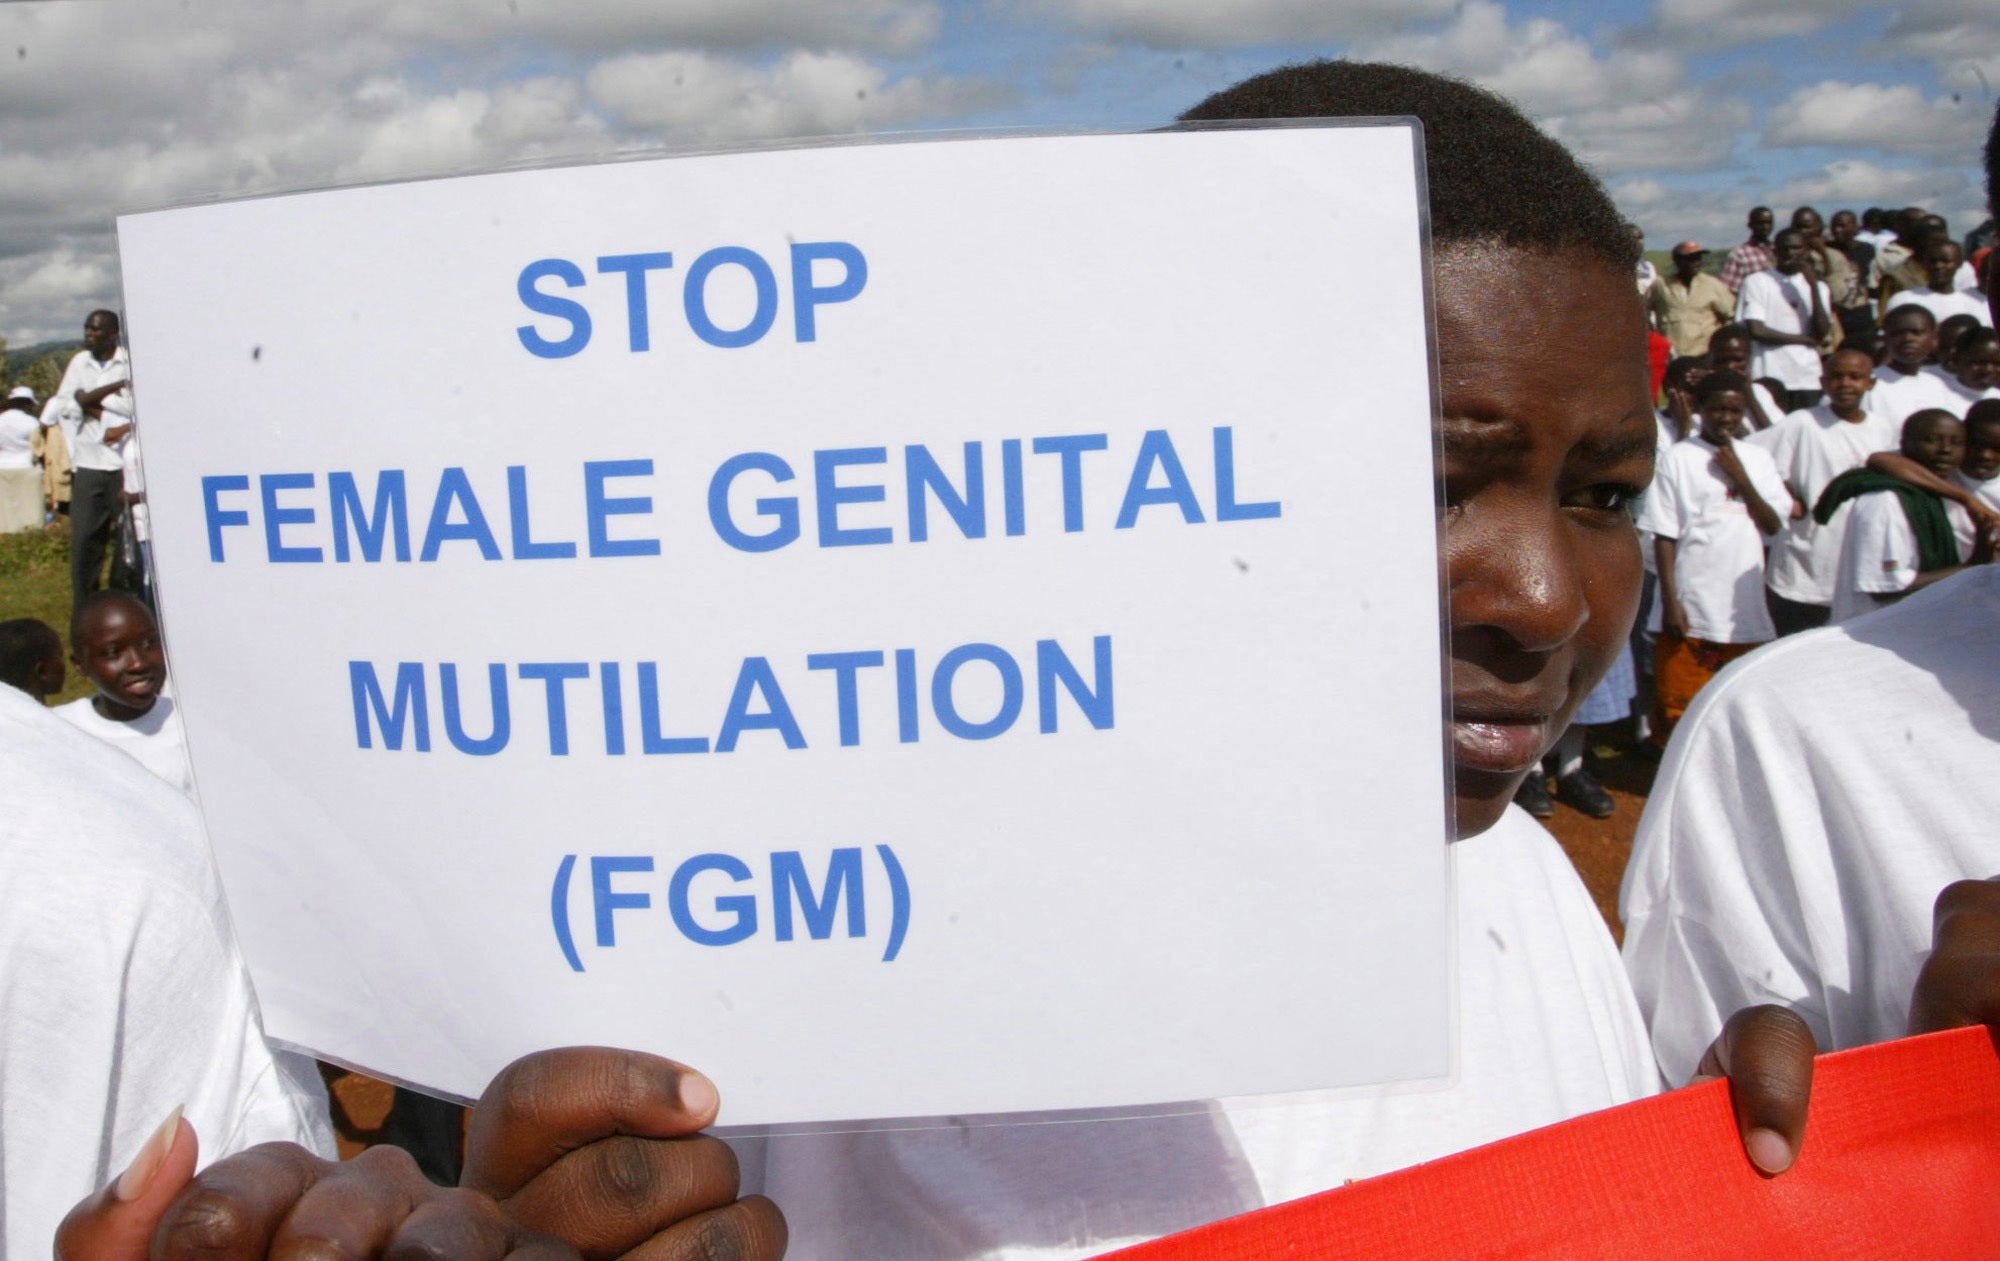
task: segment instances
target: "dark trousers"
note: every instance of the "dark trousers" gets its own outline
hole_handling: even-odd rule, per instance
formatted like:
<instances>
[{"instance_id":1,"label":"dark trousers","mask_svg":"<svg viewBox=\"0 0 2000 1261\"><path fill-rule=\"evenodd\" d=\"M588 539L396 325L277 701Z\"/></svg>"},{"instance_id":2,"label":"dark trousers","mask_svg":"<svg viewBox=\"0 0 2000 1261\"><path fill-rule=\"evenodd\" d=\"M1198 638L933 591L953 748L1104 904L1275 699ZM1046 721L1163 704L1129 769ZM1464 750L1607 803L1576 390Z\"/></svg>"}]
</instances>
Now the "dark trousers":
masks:
<instances>
[{"instance_id":1,"label":"dark trousers","mask_svg":"<svg viewBox=\"0 0 2000 1261\"><path fill-rule=\"evenodd\" d=\"M1832 610L1827 606L1794 601L1781 596L1767 588L1765 592L1767 604L1776 632L1781 637L1827 625Z\"/></svg>"},{"instance_id":2,"label":"dark trousers","mask_svg":"<svg viewBox=\"0 0 2000 1261\"><path fill-rule=\"evenodd\" d=\"M99 588L112 525L120 511L123 474L116 470L75 469L72 478L70 514L73 604Z\"/></svg>"}]
</instances>

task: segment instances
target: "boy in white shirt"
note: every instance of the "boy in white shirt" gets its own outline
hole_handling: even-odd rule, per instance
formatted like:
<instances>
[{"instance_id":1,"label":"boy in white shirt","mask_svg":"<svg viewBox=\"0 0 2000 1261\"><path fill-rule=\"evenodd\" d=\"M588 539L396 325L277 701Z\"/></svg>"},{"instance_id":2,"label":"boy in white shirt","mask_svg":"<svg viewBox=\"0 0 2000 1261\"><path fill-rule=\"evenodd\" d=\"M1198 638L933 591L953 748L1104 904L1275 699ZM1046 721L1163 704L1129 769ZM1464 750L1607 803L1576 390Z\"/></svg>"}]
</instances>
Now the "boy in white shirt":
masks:
<instances>
[{"instance_id":1,"label":"boy in white shirt","mask_svg":"<svg viewBox=\"0 0 2000 1261\"><path fill-rule=\"evenodd\" d=\"M1908 593L1955 574L1967 564L1983 564L1992 558L1992 532L1976 529L1965 508L1941 495L1865 468L1845 474L1831 484L1814 509L1814 517L1825 522L1847 517L1832 606L1832 621L1837 623L1890 604ZM1955 415L1941 409L1927 409L1911 417L1905 424L1899 451L1938 477L1948 479L1957 473L1964 448L1964 425Z\"/></svg>"},{"instance_id":2,"label":"boy in white shirt","mask_svg":"<svg viewBox=\"0 0 2000 1261\"><path fill-rule=\"evenodd\" d=\"M2000 399L2000 333L1989 327L1975 327L1958 339L1945 364L1949 373L1946 384L1954 397L1954 402L1946 408L1962 419L1972 404L1985 399Z\"/></svg>"},{"instance_id":3,"label":"boy in white shirt","mask_svg":"<svg viewBox=\"0 0 2000 1261\"><path fill-rule=\"evenodd\" d=\"M72 724L116 746L183 793L193 795L193 783L182 720L172 698L163 694L167 672L157 624L149 608L131 595L118 591L101 591L86 598L73 614L71 636L72 661L98 688L94 695L57 707L55 712Z\"/></svg>"},{"instance_id":4,"label":"boy in white shirt","mask_svg":"<svg viewBox=\"0 0 2000 1261\"><path fill-rule=\"evenodd\" d=\"M1657 650L1655 740L1663 743L1697 692L1722 666L1776 636L1764 595L1764 540L1778 533L1792 504L1792 497L1768 452L1743 441L1750 384L1734 372L1713 372L1698 384L1701 431L1671 449L1646 497L1642 527L1655 537L1663 627Z\"/></svg>"},{"instance_id":5,"label":"boy in white shirt","mask_svg":"<svg viewBox=\"0 0 2000 1261\"><path fill-rule=\"evenodd\" d=\"M1804 234L1789 228L1774 238L1777 265L1747 278L1738 297L1737 318L1748 329L1755 343L1749 376L1757 379L1774 378L1791 394L1788 410L1795 410L1819 402L1821 372L1820 347L1832 328L1830 288L1814 274Z\"/></svg>"},{"instance_id":6,"label":"boy in white shirt","mask_svg":"<svg viewBox=\"0 0 2000 1261\"><path fill-rule=\"evenodd\" d=\"M1988 507L2000 512L2000 400L1982 400L1971 407L1965 416L1966 448L1959 470L1951 477L1954 484L1970 492Z\"/></svg>"},{"instance_id":7,"label":"boy in white shirt","mask_svg":"<svg viewBox=\"0 0 2000 1261\"><path fill-rule=\"evenodd\" d=\"M1710 337L1707 369L1735 372L1751 382L1750 405L1745 422L1752 433L1766 432L1794 408L1787 403L1781 403L1763 381L1754 378L1751 369L1754 341L1748 329L1741 322L1723 325Z\"/></svg>"},{"instance_id":8,"label":"boy in white shirt","mask_svg":"<svg viewBox=\"0 0 2000 1261\"><path fill-rule=\"evenodd\" d=\"M1865 399L1874 383L1872 358L1858 347L1844 347L1829 358L1823 379L1827 402L1789 415L1768 434L1774 435L1766 447L1797 503L1814 505L1829 483L1841 474L1864 465L1871 454L1894 448L1899 432L1879 415L1866 410ZM1822 526L1808 513L1792 518L1772 544L1767 561L1767 594L1774 629L1780 637L1825 624L1829 620L1844 521Z\"/></svg>"},{"instance_id":9,"label":"boy in white shirt","mask_svg":"<svg viewBox=\"0 0 2000 1261\"><path fill-rule=\"evenodd\" d=\"M1939 322L1958 314L1970 315L1983 326L1992 327L1984 293L1959 289L1956 279L1963 263L1963 252L1959 244L1948 237L1934 237L1925 246L1921 259L1929 282L1928 286L1900 291L1890 299L1886 310L1893 312L1911 304L1921 305L1930 310Z\"/></svg>"},{"instance_id":10,"label":"boy in white shirt","mask_svg":"<svg viewBox=\"0 0 2000 1261\"><path fill-rule=\"evenodd\" d=\"M1937 355L1938 320L1926 307L1906 304L1888 315L1883 321L1885 361L1873 370L1876 383L1865 400L1869 409L1883 417L1898 435L1905 420L1917 411L1933 407L1951 408L1958 401L1948 374L1930 361Z\"/></svg>"}]
</instances>

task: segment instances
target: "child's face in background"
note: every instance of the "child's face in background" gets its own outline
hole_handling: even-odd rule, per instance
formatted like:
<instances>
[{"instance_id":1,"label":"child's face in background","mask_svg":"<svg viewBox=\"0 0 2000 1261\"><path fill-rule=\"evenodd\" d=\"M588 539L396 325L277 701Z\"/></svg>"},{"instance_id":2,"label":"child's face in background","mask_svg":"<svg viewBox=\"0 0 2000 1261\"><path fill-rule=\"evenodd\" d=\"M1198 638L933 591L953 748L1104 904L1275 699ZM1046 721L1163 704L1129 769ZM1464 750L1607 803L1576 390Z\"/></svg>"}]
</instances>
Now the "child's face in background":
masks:
<instances>
[{"instance_id":1,"label":"child's face in background","mask_svg":"<svg viewBox=\"0 0 2000 1261\"><path fill-rule=\"evenodd\" d=\"M1728 337L1712 341L1709 354L1712 369L1732 371L1748 378L1751 349L1749 339L1740 337Z\"/></svg>"},{"instance_id":2,"label":"child's face in background","mask_svg":"<svg viewBox=\"0 0 2000 1261\"><path fill-rule=\"evenodd\" d=\"M1913 420L1902 445L1902 454L1924 466L1942 478L1959 469L1964 450L1965 427L1958 421L1942 413L1933 413L1925 420Z\"/></svg>"},{"instance_id":3,"label":"child's face in background","mask_svg":"<svg viewBox=\"0 0 2000 1261\"><path fill-rule=\"evenodd\" d=\"M1747 430L1745 419L1748 409L1748 401L1744 393L1731 389L1715 391L1700 402L1700 437L1714 445L1722 445L1728 441L1745 436Z\"/></svg>"},{"instance_id":4,"label":"child's face in background","mask_svg":"<svg viewBox=\"0 0 2000 1261\"><path fill-rule=\"evenodd\" d=\"M2000 342L1983 338L1960 349L1952 365L1954 373L1963 385L1975 390L1993 389L2000 384Z\"/></svg>"},{"instance_id":5,"label":"child's face in background","mask_svg":"<svg viewBox=\"0 0 2000 1261\"><path fill-rule=\"evenodd\" d=\"M95 683L100 697L117 709L140 715L153 707L165 678L165 661L156 624L151 614L135 601L116 601L100 606L80 629L73 648L76 665Z\"/></svg>"},{"instance_id":6,"label":"child's face in background","mask_svg":"<svg viewBox=\"0 0 2000 1261\"><path fill-rule=\"evenodd\" d=\"M1984 482L2000 475L2000 419L1988 419L1967 425L1965 450L1960 467L1967 476Z\"/></svg>"},{"instance_id":7,"label":"child's face in background","mask_svg":"<svg viewBox=\"0 0 2000 1261\"><path fill-rule=\"evenodd\" d=\"M1956 275L1963 261L1962 251L1956 242L1944 241L1933 244L1926 250L1923 263L1931 288L1939 292L1949 293L1953 291Z\"/></svg>"},{"instance_id":8,"label":"child's face in background","mask_svg":"<svg viewBox=\"0 0 2000 1261\"><path fill-rule=\"evenodd\" d=\"M1822 386L1831 405L1842 411L1851 411L1859 405L1873 384L1873 362L1863 353L1842 351L1835 354L1828 363L1822 379Z\"/></svg>"},{"instance_id":9,"label":"child's face in background","mask_svg":"<svg viewBox=\"0 0 2000 1261\"><path fill-rule=\"evenodd\" d=\"M1937 342L1935 321L1922 314L1905 314L1906 308L1900 308L1888 316L1885 325L1886 344L1890 362L1906 371L1913 371L1930 360L1935 353Z\"/></svg>"},{"instance_id":10,"label":"child's face in background","mask_svg":"<svg viewBox=\"0 0 2000 1261\"><path fill-rule=\"evenodd\" d=\"M1581 251L1546 253L1468 242L1439 250L1436 267L1446 513L1445 546L1451 626L1451 729L1457 835L1475 835L1499 820L1515 791L1623 648L1636 608L1642 571L1639 547L1627 505L1651 480L1655 432L1642 316L1628 270Z\"/></svg>"}]
</instances>

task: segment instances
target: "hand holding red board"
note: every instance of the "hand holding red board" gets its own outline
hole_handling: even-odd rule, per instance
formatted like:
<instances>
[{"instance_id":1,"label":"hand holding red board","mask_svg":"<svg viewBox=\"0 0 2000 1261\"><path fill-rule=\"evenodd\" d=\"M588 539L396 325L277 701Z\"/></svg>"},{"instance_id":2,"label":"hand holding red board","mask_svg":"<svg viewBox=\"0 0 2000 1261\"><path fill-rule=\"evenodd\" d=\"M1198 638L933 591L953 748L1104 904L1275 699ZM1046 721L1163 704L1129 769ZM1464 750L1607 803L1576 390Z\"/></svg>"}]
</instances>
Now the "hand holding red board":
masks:
<instances>
[{"instance_id":1,"label":"hand holding red board","mask_svg":"<svg viewBox=\"0 0 2000 1261\"><path fill-rule=\"evenodd\" d=\"M1115 1254L1126 1261L1358 1258L1383 1261L1454 1258L1724 1258L1896 1259L1991 1255L2000 1226L2000 1064L1990 1032L1981 1026L1826 1055L1817 1064L1805 1143L1795 1167L1780 1177L1764 1177L1745 1158L1725 1081L1720 1080L1551 1126L1457 1155L1190 1231Z\"/></svg>"}]
</instances>

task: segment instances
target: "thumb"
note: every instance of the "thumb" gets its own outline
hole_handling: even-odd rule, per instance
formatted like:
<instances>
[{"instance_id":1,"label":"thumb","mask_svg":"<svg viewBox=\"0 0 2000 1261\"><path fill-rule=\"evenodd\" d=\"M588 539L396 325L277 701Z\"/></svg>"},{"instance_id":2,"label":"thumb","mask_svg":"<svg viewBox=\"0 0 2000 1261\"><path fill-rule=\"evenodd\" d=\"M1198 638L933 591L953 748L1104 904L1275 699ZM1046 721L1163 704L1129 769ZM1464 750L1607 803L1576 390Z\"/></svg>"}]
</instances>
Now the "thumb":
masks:
<instances>
[{"instance_id":1,"label":"thumb","mask_svg":"<svg viewBox=\"0 0 2000 1261\"><path fill-rule=\"evenodd\" d=\"M195 1131L178 1107L145 1144L129 1168L117 1180L72 1208L56 1232L55 1261L146 1261L151 1238L173 1201L192 1179L197 1160L198 1142Z\"/></svg>"}]
</instances>

